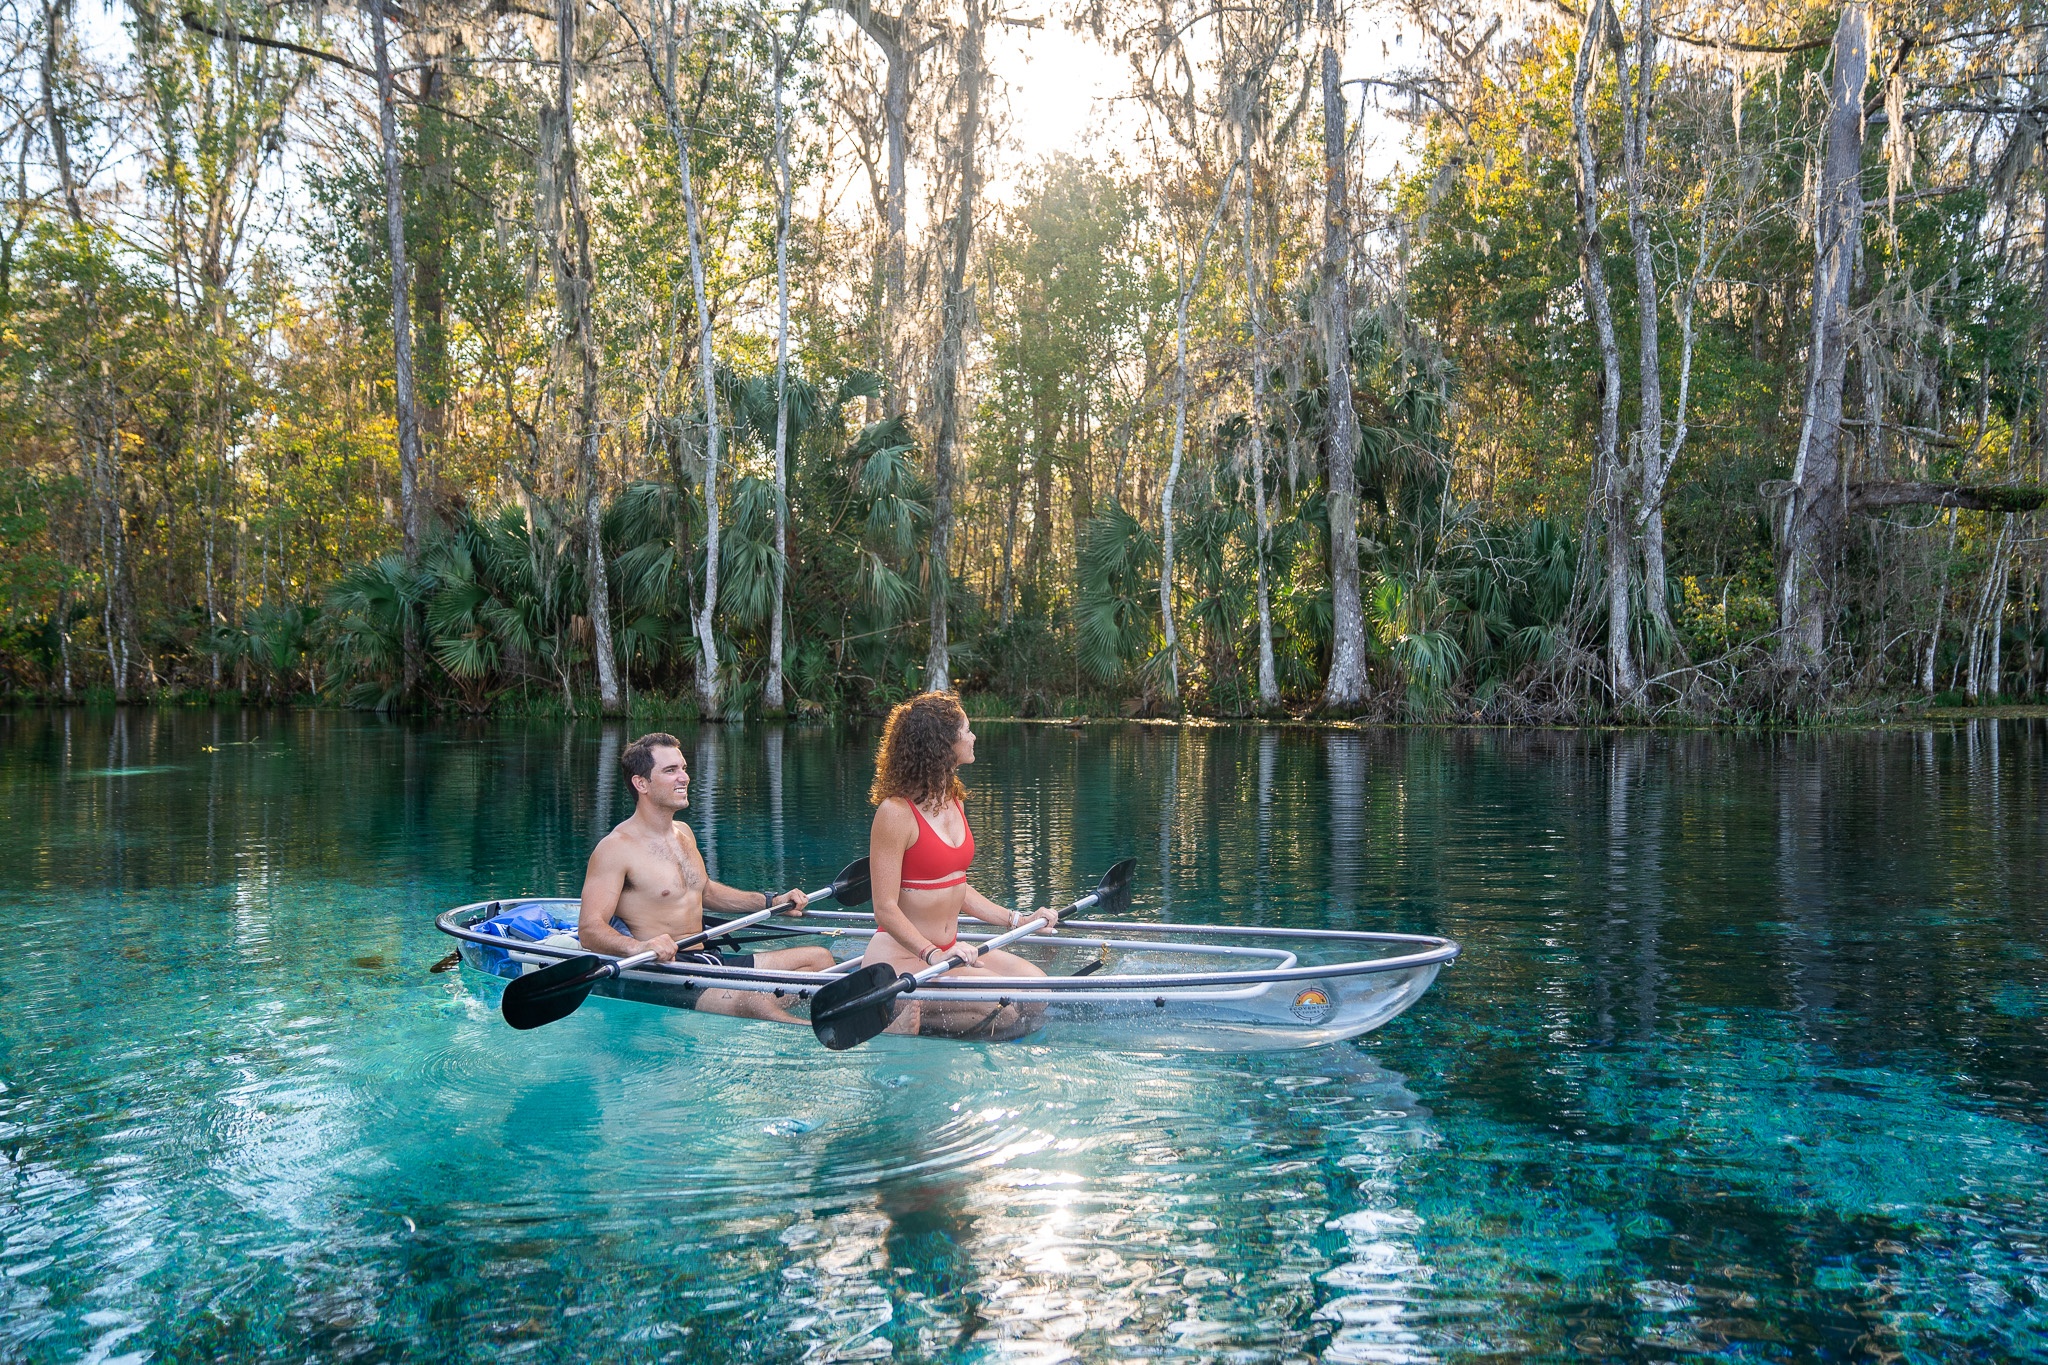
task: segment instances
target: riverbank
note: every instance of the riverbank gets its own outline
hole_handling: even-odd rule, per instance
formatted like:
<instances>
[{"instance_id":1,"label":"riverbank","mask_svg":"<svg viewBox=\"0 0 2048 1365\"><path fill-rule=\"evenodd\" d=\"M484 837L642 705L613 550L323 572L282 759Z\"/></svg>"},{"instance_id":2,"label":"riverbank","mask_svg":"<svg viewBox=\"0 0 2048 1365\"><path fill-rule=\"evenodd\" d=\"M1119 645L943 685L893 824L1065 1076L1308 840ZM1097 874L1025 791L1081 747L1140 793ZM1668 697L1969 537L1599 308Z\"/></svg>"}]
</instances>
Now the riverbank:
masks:
<instances>
[{"instance_id":1,"label":"riverbank","mask_svg":"<svg viewBox=\"0 0 2048 1365\"><path fill-rule=\"evenodd\" d=\"M1800 719L1696 716L1600 717L1537 723L1488 718L1482 713L1407 718L1396 714L1333 716L1310 710L1264 714L1133 715L1100 697L1059 698L1050 714L1027 714L1007 699L979 692L962 698L974 723L1065 728L1114 725L1193 728L1239 727L1325 730L1443 729L1578 731L1830 731L1926 722L2048 719L2048 701L2034 700L1977 705L1943 704L1916 697L1871 699L1821 716ZM65 700L18 693L0 702L0 712L59 710L102 713L124 708L140 711L237 713L303 709L337 713L374 714L454 721L584 721L605 719L594 706L569 709L556 696L521 697L478 713L448 708L414 712L372 712L313 695L265 699L232 693L177 692L119 703L102 691ZM780 716L754 709L717 718L723 723L783 723L802 726L827 726L878 720L886 710L836 711L802 703ZM695 725L704 720L695 697L635 695L623 720L649 727Z\"/></svg>"},{"instance_id":2,"label":"riverbank","mask_svg":"<svg viewBox=\"0 0 2048 1365\"><path fill-rule=\"evenodd\" d=\"M2005 719L2048 719L2048 703L2017 703L1974 707L1960 706L1932 706L1920 713L1916 718L1936 721Z\"/></svg>"}]
</instances>

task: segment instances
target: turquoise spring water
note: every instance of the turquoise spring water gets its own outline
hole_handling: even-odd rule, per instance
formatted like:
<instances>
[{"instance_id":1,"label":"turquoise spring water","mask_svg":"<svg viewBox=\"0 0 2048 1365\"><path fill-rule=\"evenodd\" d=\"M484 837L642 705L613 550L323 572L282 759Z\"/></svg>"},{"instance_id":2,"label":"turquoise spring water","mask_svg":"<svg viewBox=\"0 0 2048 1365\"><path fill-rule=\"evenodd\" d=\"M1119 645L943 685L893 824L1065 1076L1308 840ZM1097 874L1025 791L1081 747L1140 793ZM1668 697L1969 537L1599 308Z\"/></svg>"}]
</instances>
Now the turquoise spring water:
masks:
<instances>
[{"instance_id":1,"label":"turquoise spring water","mask_svg":"<svg viewBox=\"0 0 2048 1365\"><path fill-rule=\"evenodd\" d=\"M2012 1360L2048 1358L2048 724L2016 721L1797 738L987 726L972 781L982 888L1022 903L1074 895L1117 855L1140 858L1140 915L1450 933L1467 952L1408 1015L1354 1045L1250 1058L1109 1055L920 1043L825 1055L807 1034L597 1001L552 1028L520 1036L496 1018L494 982L425 969L448 949L433 913L492 893L574 893L591 838L624 812L610 766L621 736L586 728L414 728L357 717L29 714L0 717L0 884L15 925L0 984L0 1360L440 1360L1472 1361L1485 1359ZM722 880L818 884L864 847L868 734L711 728L683 736L698 780L693 820Z\"/></svg>"}]
</instances>

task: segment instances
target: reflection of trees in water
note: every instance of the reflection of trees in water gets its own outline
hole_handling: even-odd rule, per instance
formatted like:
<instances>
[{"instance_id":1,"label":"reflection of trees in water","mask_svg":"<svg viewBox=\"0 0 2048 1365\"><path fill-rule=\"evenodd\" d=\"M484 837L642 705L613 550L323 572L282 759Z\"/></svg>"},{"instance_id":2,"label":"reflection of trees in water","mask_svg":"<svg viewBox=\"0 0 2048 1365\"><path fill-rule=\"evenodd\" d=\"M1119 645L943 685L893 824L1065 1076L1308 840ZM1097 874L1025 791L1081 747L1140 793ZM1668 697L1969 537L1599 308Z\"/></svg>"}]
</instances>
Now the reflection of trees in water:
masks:
<instances>
[{"instance_id":1,"label":"reflection of trees in water","mask_svg":"<svg viewBox=\"0 0 2048 1365\"><path fill-rule=\"evenodd\" d=\"M785 766L784 749L785 727L778 724L770 727L765 738L768 791L768 816L770 839L769 857L772 875L768 880L777 890L787 888L790 883L786 857L784 787Z\"/></svg>"},{"instance_id":2,"label":"reflection of trees in water","mask_svg":"<svg viewBox=\"0 0 2048 1365\"><path fill-rule=\"evenodd\" d=\"M1178 856L1180 773L1183 738L1181 731L1176 728L1168 733L1161 788L1159 829L1160 909L1162 918L1172 920L1174 880Z\"/></svg>"},{"instance_id":3,"label":"reflection of trees in water","mask_svg":"<svg viewBox=\"0 0 2048 1365\"><path fill-rule=\"evenodd\" d=\"M977 763L963 774L969 789L969 818L977 832L977 860L971 876L976 886L999 902L1025 907L1059 902L1075 871L1071 793L1074 789L1074 742L1068 735L1053 735L1043 727L1028 727L1023 734L995 740L984 734L979 743Z\"/></svg>"},{"instance_id":4,"label":"reflection of trees in water","mask_svg":"<svg viewBox=\"0 0 2048 1365\"><path fill-rule=\"evenodd\" d=\"M600 733L594 778L595 795L590 824L590 836L593 843L604 838L623 815L619 812L621 770L618 764L623 742L623 727L616 723L605 723Z\"/></svg>"},{"instance_id":5,"label":"reflection of trees in water","mask_svg":"<svg viewBox=\"0 0 2048 1365\"><path fill-rule=\"evenodd\" d=\"M1610 739L1604 757L1604 876L1596 919L1605 931L1591 938L1589 1003L1595 1036L1611 1040L1621 1028L1615 1017L1617 1008L1633 1015L1633 1036L1645 1040L1656 1036L1663 974L1660 928L1664 910L1665 785L1648 777L1653 759L1667 754L1669 741L1641 734L1622 734Z\"/></svg>"},{"instance_id":6,"label":"reflection of trees in water","mask_svg":"<svg viewBox=\"0 0 2048 1365\"><path fill-rule=\"evenodd\" d=\"M717 731L719 727L707 725L700 728L694 758L691 764L689 795L690 804L682 817L692 827L709 875L713 880L723 880L720 874L718 813L723 794L720 790L719 770L722 745Z\"/></svg>"},{"instance_id":7,"label":"reflection of trees in water","mask_svg":"<svg viewBox=\"0 0 2048 1365\"><path fill-rule=\"evenodd\" d=\"M1261 730L1258 741L1257 836L1254 901L1253 909L1258 920L1264 921L1270 918L1270 898L1271 893L1274 789L1279 750L1279 735L1270 729Z\"/></svg>"},{"instance_id":8,"label":"reflection of trees in water","mask_svg":"<svg viewBox=\"0 0 2048 1365\"><path fill-rule=\"evenodd\" d=\"M1348 895L1358 926L1433 929L1512 950L1470 957L1451 977L1524 1002L1578 1041L1612 1038L1615 1028L1664 1030L1671 1011L1753 1009L1796 1012L1815 1042L1870 1058L1922 1055L1930 1069L2025 1085L2048 1070L2048 1038L2031 1018L2023 954L2048 950L2039 916L2048 724L1976 722L1948 727L1784 737L1239 730L1148 727L1102 733L988 725L974 779L976 825L1002 831L984 870L997 892L1014 882L1041 903L1066 890L1108 854L1159 848L1158 871L1141 867L1140 909L1156 910L1168 886L1179 917L1229 921L1261 913L1302 923ZM23 715L8 730L10 814L19 829L57 828L92 857L37 853L34 874L54 890L106 896L148 887L217 887L249 920L294 913L271 896L301 876L402 891L416 914L486 891L574 891L614 768L600 729L401 724L315 714L63 713ZM775 788L762 732L707 726L693 736L693 821L721 873L770 881L772 844L754 837ZM859 851L870 737L797 729L788 738L797 860L837 865ZM396 952L409 926L373 912L349 926L373 951ZM38 762L74 781L25 780ZM105 776L161 766L175 774Z\"/></svg>"},{"instance_id":9,"label":"reflection of trees in water","mask_svg":"<svg viewBox=\"0 0 2048 1365\"><path fill-rule=\"evenodd\" d=\"M2039 952L2042 926L2010 912L2039 876L1994 859L2001 844L2041 847L2041 826L1984 809L2017 783L2038 793L2043 726L2005 728L2026 740L2037 761L1973 765L1968 735L1692 736L1530 736L1505 747L1504 783L1530 777L1546 838L1498 850L1513 889L1481 896L1447 885L1440 931L1504 950L1473 954L1448 983L1507 1010L1493 1021L1438 1015L1442 1093L1456 1096L1463 1160L1430 1169L1437 1195L1421 1210L1450 1241L1505 1248L1496 1268L1467 1250L1456 1278L1503 1285L1499 1351L1718 1350L1734 1342L1778 1339L1779 1323L1797 1321L1849 1350L1911 1350L1910 1316L1972 1297L1982 1266L1930 1273L1959 1241L1985 1247L2015 1275L2020 1256L1999 1228L2016 1205L2048 1194L2014 1159L2029 1143L1998 1111L2038 1124L2044 1037L1984 997L2012 972L2010 952ZM2007 1191L2005 1211L1970 1193L1974 1189ZM1917 1305L1887 1286L1912 1281L1920 1270ZM1518 900L1537 933L1514 934Z\"/></svg>"},{"instance_id":10,"label":"reflection of trees in water","mask_svg":"<svg viewBox=\"0 0 2048 1365\"><path fill-rule=\"evenodd\" d=\"M2039 899L2048 850L2041 818L2048 724L2001 724L1995 765L1989 723L1980 723L1974 760L1966 725L1942 731L1775 737L1557 734L1360 736L1373 758L1364 787L1369 829L1357 857L1368 900L1360 917L1388 927L1429 929L1506 951L1470 954L1451 976L1493 999L1527 1002L1561 1047L1606 1046L1619 1037L1672 1039L1675 1019L1698 1010L1789 1011L1816 1042L1865 1060L1898 1057L2015 1081L2048 1073L2048 1036L1992 999L2023 956L2048 949L2043 923L2024 909ZM1329 848L1277 849L1275 876L1305 878L1318 863L1340 873L1348 835L1331 812ZM1407 919L1407 905L1430 906L1426 920ZM1334 785L1345 766L1325 759Z\"/></svg>"},{"instance_id":11,"label":"reflection of trees in water","mask_svg":"<svg viewBox=\"0 0 2048 1365\"><path fill-rule=\"evenodd\" d=\"M1367 755L1363 739L1354 732L1331 732L1325 736L1325 758L1328 774L1329 848L1327 882L1332 910L1339 916L1348 916L1356 910L1362 863L1367 773Z\"/></svg>"}]
</instances>

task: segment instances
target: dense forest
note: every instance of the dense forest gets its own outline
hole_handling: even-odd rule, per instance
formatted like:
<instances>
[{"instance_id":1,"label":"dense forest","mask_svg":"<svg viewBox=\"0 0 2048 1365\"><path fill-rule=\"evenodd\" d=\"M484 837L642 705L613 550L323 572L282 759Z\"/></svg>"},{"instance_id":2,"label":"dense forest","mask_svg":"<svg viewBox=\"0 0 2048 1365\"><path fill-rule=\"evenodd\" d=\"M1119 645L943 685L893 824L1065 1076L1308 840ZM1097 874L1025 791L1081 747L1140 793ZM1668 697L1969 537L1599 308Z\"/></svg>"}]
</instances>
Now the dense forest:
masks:
<instances>
[{"instance_id":1,"label":"dense forest","mask_svg":"<svg viewBox=\"0 0 2048 1365\"><path fill-rule=\"evenodd\" d=\"M2048 691L2048 11L2039 2L1732 5L1606 0L1497 9L1448 0L1211 5L1184 0L411 0L368 4L14 0L1 9L0 690L44 700L294 699L413 709L861 713L927 686L959 686L978 712L1787 721L1947 694L1976 701ZM1116 57L1126 76L1092 151L1025 155L1020 67L1000 57L1054 31Z\"/></svg>"}]
</instances>

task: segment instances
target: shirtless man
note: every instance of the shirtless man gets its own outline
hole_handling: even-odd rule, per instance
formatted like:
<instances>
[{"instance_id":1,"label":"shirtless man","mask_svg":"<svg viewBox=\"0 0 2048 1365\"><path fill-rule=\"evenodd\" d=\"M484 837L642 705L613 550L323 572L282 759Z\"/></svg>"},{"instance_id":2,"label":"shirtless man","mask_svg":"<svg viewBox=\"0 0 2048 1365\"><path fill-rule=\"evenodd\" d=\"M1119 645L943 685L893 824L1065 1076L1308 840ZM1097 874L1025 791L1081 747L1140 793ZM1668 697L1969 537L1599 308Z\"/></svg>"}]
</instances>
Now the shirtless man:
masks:
<instances>
[{"instance_id":1,"label":"shirtless man","mask_svg":"<svg viewBox=\"0 0 2048 1365\"><path fill-rule=\"evenodd\" d=\"M628 744L620 760L637 795L636 811L600 842L588 860L577 933L585 949L621 957L652 949L663 962L679 960L677 941L702 932L704 909L741 913L757 911L779 899L795 903L790 913L801 917L808 897L797 888L772 898L766 892L737 890L710 880L691 829L675 817L688 803L689 774L676 737L653 732ZM680 961L774 970L823 971L835 963L828 948L814 946L751 954L718 954L715 940L680 954ZM703 990L696 1008L710 1012L789 1021L793 1018L767 994L726 989ZM626 934L614 927L614 918L626 926Z\"/></svg>"}]
</instances>

